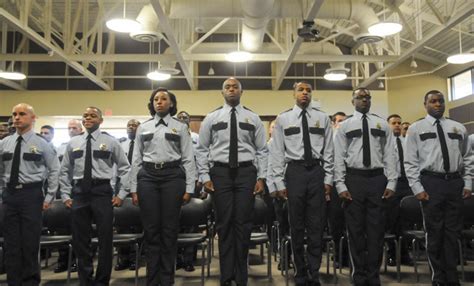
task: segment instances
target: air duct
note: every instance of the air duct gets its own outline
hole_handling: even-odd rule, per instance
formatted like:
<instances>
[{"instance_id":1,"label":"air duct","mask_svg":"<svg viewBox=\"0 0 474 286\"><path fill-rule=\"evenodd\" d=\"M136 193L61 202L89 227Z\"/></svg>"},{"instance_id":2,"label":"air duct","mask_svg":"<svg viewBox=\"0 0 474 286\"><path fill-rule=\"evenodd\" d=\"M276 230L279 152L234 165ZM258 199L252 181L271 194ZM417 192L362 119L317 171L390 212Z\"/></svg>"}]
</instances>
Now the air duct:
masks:
<instances>
[{"instance_id":1,"label":"air duct","mask_svg":"<svg viewBox=\"0 0 474 286\"><path fill-rule=\"evenodd\" d=\"M242 43L244 50L251 52L255 52L261 49L266 28L270 18L274 4L274 0L241 0L242 13L244 18L242 28Z\"/></svg>"},{"instance_id":2,"label":"air duct","mask_svg":"<svg viewBox=\"0 0 474 286\"><path fill-rule=\"evenodd\" d=\"M143 27L138 31L130 33L130 37L135 40L142 42L155 42L161 40L163 37L158 28L159 21L157 16L151 4L146 4L141 10L139 14L136 19Z\"/></svg>"}]
</instances>

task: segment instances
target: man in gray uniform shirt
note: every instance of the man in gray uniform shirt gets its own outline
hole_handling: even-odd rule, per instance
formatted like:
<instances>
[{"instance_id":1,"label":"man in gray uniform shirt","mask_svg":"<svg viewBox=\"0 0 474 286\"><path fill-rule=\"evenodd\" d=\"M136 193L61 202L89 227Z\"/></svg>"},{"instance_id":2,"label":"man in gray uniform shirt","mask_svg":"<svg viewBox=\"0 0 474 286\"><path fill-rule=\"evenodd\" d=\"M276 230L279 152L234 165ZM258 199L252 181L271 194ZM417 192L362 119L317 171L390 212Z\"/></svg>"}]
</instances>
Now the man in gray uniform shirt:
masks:
<instances>
[{"instance_id":1,"label":"man in gray uniform shirt","mask_svg":"<svg viewBox=\"0 0 474 286\"><path fill-rule=\"evenodd\" d=\"M282 113L277 117L273 135L273 141L271 151L271 159L277 192L276 197L288 197L288 206L291 240L295 270L295 285L320 285L319 273L322 251L322 243L323 229L326 224L326 202L329 198L332 189L334 164L333 149L333 136L330 119L327 114L312 106L312 88L310 84L305 82L297 82L294 87L294 96L296 103L294 107ZM307 267L305 260L305 249L304 245L305 235L307 242Z\"/></svg>"},{"instance_id":2,"label":"man in gray uniform shirt","mask_svg":"<svg viewBox=\"0 0 474 286\"><path fill-rule=\"evenodd\" d=\"M410 126L407 133L406 145L410 148L406 148L404 153L406 174L411 188L417 199L422 202L422 206L426 235L428 258L432 273L432 284L453 286L460 285L457 273L458 249L457 241L462 227L462 212L463 200L471 196L474 163L466 129L462 124L444 117L445 105L444 95L440 91L431 90L424 96L424 105L427 113L426 117L417 121Z\"/></svg>"},{"instance_id":3,"label":"man in gray uniform shirt","mask_svg":"<svg viewBox=\"0 0 474 286\"><path fill-rule=\"evenodd\" d=\"M225 104L207 115L201 125L199 136L199 145L197 149L197 161L200 179L203 183L206 191L212 193L214 206L216 213L216 228L218 233L221 277L221 285L231 285L233 279L239 285L247 285L248 275L248 252L253 221L254 195L263 192L267 166L265 129L258 115L241 105L240 100L242 92L241 82L234 78L229 78L223 82L222 94L225 100Z\"/></svg>"},{"instance_id":4,"label":"man in gray uniform shirt","mask_svg":"<svg viewBox=\"0 0 474 286\"><path fill-rule=\"evenodd\" d=\"M83 124L86 129L84 134L71 138L63 158L60 171L60 188L63 200L67 207L71 208L72 221L73 247L77 257L80 285L109 285L112 267L113 206L120 206L127 193L128 181L124 180L122 190L115 197L110 182L113 175L113 166L117 164L117 174L121 179L128 174L130 166L126 156L118 141L110 135L100 131L99 127L103 121L102 112L97 107L88 107L83 115ZM93 276L93 264L90 243L93 220L96 224L99 246L99 253L97 270L95 280ZM71 185L71 176L73 180Z\"/></svg>"},{"instance_id":5,"label":"man in gray uniform shirt","mask_svg":"<svg viewBox=\"0 0 474 286\"><path fill-rule=\"evenodd\" d=\"M3 231L5 251L5 260L8 285L40 285L40 269L38 263L39 244L42 226L42 210L46 210L53 199L58 187L59 161L53 146L38 134L34 134L33 127L36 117L34 110L30 105L22 103L15 106L12 111L13 125L17 131L0 142L0 190L5 208L4 227ZM49 183L47 193L44 198L42 187L46 178Z\"/></svg>"},{"instance_id":6,"label":"man in gray uniform shirt","mask_svg":"<svg viewBox=\"0 0 474 286\"><path fill-rule=\"evenodd\" d=\"M344 202L344 210L349 238L349 252L353 267L352 276L355 285L380 285L379 271L382 259L382 251L384 239L385 223L385 200L393 196L398 176L396 169L395 141L392 132L384 119L370 112L371 98L370 91L365 88L358 88L352 92L352 102L356 111L344 121L336 132L334 144L335 148L335 180L338 193L340 197Z\"/></svg>"}]
</instances>

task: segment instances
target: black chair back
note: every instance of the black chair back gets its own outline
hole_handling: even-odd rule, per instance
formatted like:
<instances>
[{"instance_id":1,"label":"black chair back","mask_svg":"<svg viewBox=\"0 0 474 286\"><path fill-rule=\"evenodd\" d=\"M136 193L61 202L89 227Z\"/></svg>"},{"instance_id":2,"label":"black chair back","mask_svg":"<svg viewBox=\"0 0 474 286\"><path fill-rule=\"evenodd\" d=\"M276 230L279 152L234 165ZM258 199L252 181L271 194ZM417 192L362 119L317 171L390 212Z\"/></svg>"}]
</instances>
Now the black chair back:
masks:
<instances>
[{"instance_id":1,"label":"black chair back","mask_svg":"<svg viewBox=\"0 0 474 286\"><path fill-rule=\"evenodd\" d=\"M474 225L474 196L472 196L469 198L464 200L464 204L462 209L463 219L463 223L466 225Z\"/></svg>"},{"instance_id":2,"label":"black chair back","mask_svg":"<svg viewBox=\"0 0 474 286\"><path fill-rule=\"evenodd\" d=\"M123 201L122 206L114 208L114 226L120 228L127 228L134 227L141 228L142 224L140 214L140 210L138 206L133 205L132 199L127 197Z\"/></svg>"},{"instance_id":3,"label":"black chair back","mask_svg":"<svg viewBox=\"0 0 474 286\"><path fill-rule=\"evenodd\" d=\"M182 206L180 216L180 226L182 227L191 226L195 226L207 224L209 214L211 209L210 204L205 200L200 199L196 198L191 198L191 200L186 204Z\"/></svg>"},{"instance_id":4,"label":"black chair back","mask_svg":"<svg viewBox=\"0 0 474 286\"><path fill-rule=\"evenodd\" d=\"M3 237L3 229L5 213L5 207L3 203L0 203L0 237Z\"/></svg>"},{"instance_id":5,"label":"black chair back","mask_svg":"<svg viewBox=\"0 0 474 286\"><path fill-rule=\"evenodd\" d=\"M256 198L255 196L254 211L254 215L253 222L254 226L259 226L267 224L268 208L265 202L262 198L257 196Z\"/></svg>"},{"instance_id":6,"label":"black chair back","mask_svg":"<svg viewBox=\"0 0 474 286\"><path fill-rule=\"evenodd\" d=\"M61 199L57 199L52 202L50 206L43 214L43 226L47 228L51 231L54 232L59 229L62 230L70 228L71 222L71 210L65 206Z\"/></svg>"},{"instance_id":7,"label":"black chair back","mask_svg":"<svg viewBox=\"0 0 474 286\"><path fill-rule=\"evenodd\" d=\"M422 211L420 203L416 197L414 196L407 196L402 199L400 203L400 210L401 220L405 222L410 224L414 224L420 227L423 225L423 218Z\"/></svg>"}]
</instances>

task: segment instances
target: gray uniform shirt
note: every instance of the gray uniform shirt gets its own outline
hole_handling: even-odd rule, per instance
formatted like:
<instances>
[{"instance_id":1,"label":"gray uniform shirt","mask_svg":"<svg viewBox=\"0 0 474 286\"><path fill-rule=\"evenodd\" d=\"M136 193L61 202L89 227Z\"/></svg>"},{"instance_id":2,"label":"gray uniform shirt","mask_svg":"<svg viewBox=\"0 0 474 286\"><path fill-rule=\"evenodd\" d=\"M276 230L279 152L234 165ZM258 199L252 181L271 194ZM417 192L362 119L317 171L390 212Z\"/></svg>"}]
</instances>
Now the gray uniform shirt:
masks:
<instances>
[{"instance_id":1,"label":"gray uniform shirt","mask_svg":"<svg viewBox=\"0 0 474 286\"><path fill-rule=\"evenodd\" d=\"M424 189L420 181L420 172L424 170L441 173L445 173L440 141L438 137L437 128L434 117L428 115L423 119L417 121L410 126L408 130L406 139L408 148L404 151L406 175L413 192L416 195L424 191ZM464 189L472 190L472 183L471 178L473 175L474 163L470 144L468 144L468 137L466 129L463 125L455 121L442 117L440 121L445 137L448 150L450 164L450 168L449 172L461 172L465 183Z\"/></svg>"},{"instance_id":2,"label":"gray uniform shirt","mask_svg":"<svg viewBox=\"0 0 474 286\"><path fill-rule=\"evenodd\" d=\"M97 129L91 133L92 137L91 141L92 159L92 179L102 179L111 180L114 175L114 164L117 164L117 175L122 178L126 178L127 174L130 170L130 166L126 156L117 139L112 136ZM71 191L73 186L70 178L77 180L83 179L84 173L87 138L88 133L84 132L83 134L73 137L68 144L61 164L60 175L60 188L63 201L70 200ZM117 196L123 200L128 194L126 190L127 180L124 180L121 190Z\"/></svg>"},{"instance_id":3,"label":"gray uniform shirt","mask_svg":"<svg viewBox=\"0 0 474 286\"><path fill-rule=\"evenodd\" d=\"M172 117L169 114L163 118L165 125L159 123L161 118L157 115L152 119L145 122L138 127L134 149L131 174L131 193L137 192L137 175L144 162L157 163L155 164L180 160L186 176L186 192L193 193L195 186L196 170L193 151L192 142L187 125L177 119Z\"/></svg>"},{"instance_id":4,"label":"gray uniform shirt","mask_svg":"<svg viewBox=\"0 0 474 286\"><path fill-rule=\"evenodd\" d=\"M201 182L206 182L210 180L209 170L213 162L229 163L230 132L231 114L232 107L225 103L223 106L208 114L201 124L199 135L199 145L197 148L197 163ZM235 107L236 111L238 144L238 162L253 161L257 169L257 177L264 179L266 176L267 160L266 141L265 129L258 115L243 106L239 105Z\"/></svg>"},{"instance_id":5,"label":"gray uniform shirt","mask_svg":"<svg viewBox=\"0 0 474 286\"><path fill-rule=\"evenodd\" d=\"M266 184L270 193L272 193L276 191L278 191L277 187L275 183L274 175L273 171L272 158L270 155L268 158L267 172L266 179ZM267 143L267 148L269 155L270 153L271 155L274 142L273 138L270 138Z\"/></svg>"},{"instance_id":6,"label":"gray uniform shirt","mask_svg":"<svg viewBox=\"0 0 474 286\"><path fill-rule=\"evenodd\" d=\"M346 166L350 168L365 170L383 168L388 181L386 188L395 191L397 180L399 176L396 167L395 139L392 132L384 119L372 113L367 113L368 125L370 132L369 138L370 142L371 166L365 167L363 163L362 113L355 111L353 115L344 120L336 131L335 140L335 180L338 194L348 190L345 184Z\"/></svg>"},{"instance_id":7,"label":"gray uniform shirt","mask_svg":"<svg viewBox=\"0 0 474 286\"><path fill-rule=\"evenodd\" d=\"M286 163L293 160L304 160L304 150L302 124L302 109L296 105L293 108L280 114L277 118L272 136L274 141L271 150L271 157L275 183L278 190L285 190L284 176ZM320 159L323 163L323 167L325 172L324 183L332 186L333 182L334 162L334 156L333 133L329 117L325 113L311 106L308 106L306 115L308 123L311 144L312 156L315 159Z\"/></svg>"},{"instance_id":8,"label":"gray uniform shirt","mask_svg":"<svg viewBox=\"0 0 474 286\"><path fill-rule=\"evenodd\" d=\"M48 180L48 187L47 194L44 201L49 203L54 199L58 186L59 161L57 157L56 152L52 145L45 140L41 135L37 134L31 130L22 135L21 152L20 154L21 158L19 169L19 183L22 184L41 182ZM3 139L0 143L0 194L6 188L6 184L10 182L10 175L14 153L16 147L17 139L19 135L16 133Z\"/></svg>"}]
</instances>

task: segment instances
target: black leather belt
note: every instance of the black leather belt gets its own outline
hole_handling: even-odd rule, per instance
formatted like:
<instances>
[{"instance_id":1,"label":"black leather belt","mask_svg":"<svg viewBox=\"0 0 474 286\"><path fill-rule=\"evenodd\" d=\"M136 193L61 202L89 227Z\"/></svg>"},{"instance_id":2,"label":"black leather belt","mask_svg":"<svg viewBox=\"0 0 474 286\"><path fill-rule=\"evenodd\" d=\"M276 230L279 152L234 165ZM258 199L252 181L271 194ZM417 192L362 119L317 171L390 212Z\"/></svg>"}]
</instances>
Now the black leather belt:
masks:
<instances>
[{"instance_id":1,"label":"black leather belt","mask_svg":"<svg viewBox=\"0 0 474 286\"><path fill-rule=\"evenodd\" d=\"M449 173L443 173L430 171L426 170L422 170L419 174L424 175L431 176L447 180L457 179L462 177L460 173L459 172Z\"/></svg>"},{"instance_id":2,"label":"black leather belt","mask_svg":"<svg viewBox=\"0 0 474 286\"><path fill-rule=\"evenodd\" d=\"M384 174L383 168L371 169L370 170L356 169L347 167L346 170L347 174L362 176L367 177L374 177L379 176Z\"/></svg>"},{"instance_id":3,"label":"black leather belt","mask_svg":"<svg viewBox=\"0 0 474 286\"><path fill-rule=\"evenodd\" d=\"M238 163L237 167L248 167L253 165L253 161L243 161ZM218 162L216 161L212 163L214 166L221 167L230 168L230 165L228 163Z\"/></svg>"},{"instance_id":4,"label":"black leather belt","mask_svg":"<svg viewBox=\"0 0 474 286\"><path fill-rule=\"evenodd\" d=\"M175 168L180 166L181 164L181 160L175 160L177 161L163 162L158 163L148 162L143 162L143 166L145 169L152 170L158 170L171 168Z\"/></svg>"},{"instance_id":5,"label":"black leather belt","mask_svg":"<svg viewBox=\"0 0 474 286\"><path fill-rule=\"evenodd\" d=\"M16 191L16 190L29 189L35 188L39 188L43 187L43 182L34 182L32 183L18 183L15 185L8 183L7 184L8 189Z\"/></svg>"},{"instance_id":6,"label":"black leather belt","mask_svg":"<svg viewBox=\"0 0 474 286\"><path fill-rule=\"evenodd\" d=\"M110 184L110 179L92 179L91 184L91 186L97 186L106 184ZM77 185L81 186L83 181L82 179L77 179L79 180L75 180L75 185Z\"/></svg>"},{"instance_id":7,"label":"black leather belt","mask_svg":"<svg viewBox=\"0 0 474 286\"><path fill-rule=\"evenodd\" d=\"M313 159L308 163L304 160L292 160L287 163L290 164L294 164L301 165L306 167L321 166L322 166L322 161L318 159Z\"/></svg>"}]
</instances>

